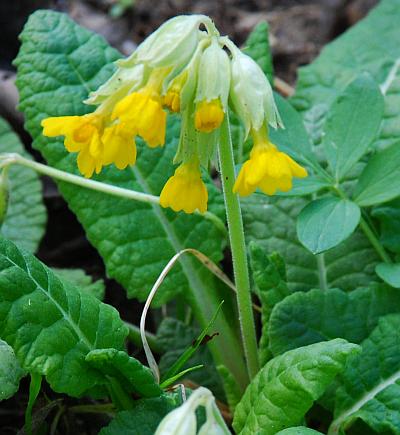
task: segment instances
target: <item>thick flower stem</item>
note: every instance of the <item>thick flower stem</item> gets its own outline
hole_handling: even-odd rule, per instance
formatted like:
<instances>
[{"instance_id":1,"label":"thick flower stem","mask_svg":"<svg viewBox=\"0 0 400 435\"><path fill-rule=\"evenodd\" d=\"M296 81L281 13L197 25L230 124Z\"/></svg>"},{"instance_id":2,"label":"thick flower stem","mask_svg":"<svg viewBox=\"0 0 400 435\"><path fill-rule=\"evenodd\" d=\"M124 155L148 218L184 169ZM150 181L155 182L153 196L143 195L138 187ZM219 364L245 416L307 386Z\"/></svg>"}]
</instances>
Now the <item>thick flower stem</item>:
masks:
<instances>
[{"instance_id":1,"label":"thick flower stem","mask_svg":"<svg viewBox=\"0 0 400 435\"><path fill-rule=\"evenodd\" d=\"M221 136L219 148L219 154L221 177L225 202L233 264L234 274L237 293L237 300L242 339L248 372L251 379L255 376L259 369L257 343L250 288L247 259L240 203L237 195L233 193L233 188L235 176L233 152L229 125L229 121L226 116L221 128Z\"/></svg>"}]
</instances>

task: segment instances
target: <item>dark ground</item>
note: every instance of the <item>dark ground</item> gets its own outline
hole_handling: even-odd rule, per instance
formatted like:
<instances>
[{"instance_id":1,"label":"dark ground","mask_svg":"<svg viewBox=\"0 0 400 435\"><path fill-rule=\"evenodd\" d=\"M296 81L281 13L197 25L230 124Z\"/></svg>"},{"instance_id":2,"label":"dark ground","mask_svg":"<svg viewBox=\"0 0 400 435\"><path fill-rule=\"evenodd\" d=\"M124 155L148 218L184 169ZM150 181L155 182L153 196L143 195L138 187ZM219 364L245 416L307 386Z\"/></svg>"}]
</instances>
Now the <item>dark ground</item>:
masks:
<instances>
[{"instance_id":1,"label":"dark ground","mask_svg":"<svg viewBox=\"0 0 400 435\"><path fill-rule=\"evenodd\" d=\"M205 13L213 18L221 32L230 36L239 44L243 43L251 29L260 21L265 19L269 22L276 75L291 84L295 84L297 67L310 62L318 54L322 47L360 19L376 4L376 0L217 0L136 0L134 7L127 9L123 15L117 18L111 18L110 14L118 0L0 0L0 26L1 30L0 47L0 113L12 123L30 150L30 137L22 130L22 118L15 113L16 93L13 83L13 68L11 64L17 53L19 45L17 37L29 14L39 8L51 8L68 13L81 24L103 35L111 44L126 54L130 53L138 43L167 19L175 15L185 13ZM44 184L44 194L49 216L46 235L41 244L38 257L49 266L67 268L83 268L95 278L105 278L104 266L100 257L87 241L81 227L60 196L51 180L45 179ZM23 380L19 394L0 405L0 435L15 434L23 424L23 415L27 400L28 382ZM122 318L137 323L140 313L140 305L134 301L127 302L122 288L112 280L106 280L107 287L106 300L120 310ZM71 428L56 433L86 434L97 433L96 426L102 425L101 417L92 416L88 419L73 417L68 419ZM45 389L53 401L56 397L50 390ZM42 396L40 404L44 406L47 400ZM49 410L54 417L55 408Z\"/></svg>"}]
</instances>

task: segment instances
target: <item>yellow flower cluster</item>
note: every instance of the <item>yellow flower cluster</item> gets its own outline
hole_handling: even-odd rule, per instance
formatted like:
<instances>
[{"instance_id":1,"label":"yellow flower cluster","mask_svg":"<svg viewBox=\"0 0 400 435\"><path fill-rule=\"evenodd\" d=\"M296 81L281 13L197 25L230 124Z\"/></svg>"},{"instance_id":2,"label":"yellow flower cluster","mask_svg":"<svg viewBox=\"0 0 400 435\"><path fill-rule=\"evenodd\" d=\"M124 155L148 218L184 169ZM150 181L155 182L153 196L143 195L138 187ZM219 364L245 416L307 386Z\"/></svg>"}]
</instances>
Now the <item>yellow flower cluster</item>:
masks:
<instances>
[{"instance_id":1,"label":"yellow flower cluster","mask_svg":"<svg viewBox=\"0 0 400 435\"><path fill-rule=\"evenodd\" d=\"M218 131L226 115L229 104L244 124L247 133L253 135L254 145L249 160L243 165L233 190L241 195L248 195L258 188L268 194L274 194L276 190L287 191L292 187L292 177L303 177L307 175L304 169L270 143L267 134L267 123L277 128L280 122L268 81L256 63L238 49L229 39L221 37L209 18L201 15L178 16L168 21L142 43L129 58L117 62L118 69L113 76L87 99L86 103L97 105L95 112L81 116L52 117L42 120L43 134L50 137L63 136L66 149L70 152L78 153L77 162L79 170L86 178L100 172L104 166L112 164L122 170L136 162L136 150L135 137L139 136L152 148L165 145L167 110L182 114L182 126L180 142L174 162L180 163L174 174L166 183L160 195L161 206L192 213L197 210L204 213L207 209L208 193L201 176L201 165L206 166L213 155L219 139ZM199 30L202 24L207 30Z\"/></svg>"}]
</instances>

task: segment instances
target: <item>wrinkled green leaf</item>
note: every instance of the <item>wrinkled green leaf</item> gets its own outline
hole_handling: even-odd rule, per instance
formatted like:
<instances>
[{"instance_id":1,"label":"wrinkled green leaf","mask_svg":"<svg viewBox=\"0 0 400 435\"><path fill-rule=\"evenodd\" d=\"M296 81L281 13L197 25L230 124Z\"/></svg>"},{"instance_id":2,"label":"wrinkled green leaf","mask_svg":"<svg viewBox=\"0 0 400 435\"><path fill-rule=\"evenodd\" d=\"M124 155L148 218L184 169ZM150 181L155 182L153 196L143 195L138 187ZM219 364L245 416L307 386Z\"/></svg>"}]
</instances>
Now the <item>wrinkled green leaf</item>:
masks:
<instances>
[{"instance_id":1,"label":"wrinkled green leaf","mask_svg":"<svg viewBox=\"0 0 400 435\"><path fill-rule=\"evenodd\" d=\"M18 391L20 379L23 377L24 373L15 355L13 350L7 343L0 339L0 401L7 399L11 397Z\"/></svg>"},{"instance_id":2,"label":"wrinkled green leaf","mask_svg":"<svg viewBox=\"0 0 400 435\"><path fill-rule=\"evenodd\" d=\"M163 354L159 362L159 368L163 376L198 336L200 331L196 327L189 326L178 320L173 318L165 318L161 323L157 331L157 341L163 352ZM212 390L214 394L220 398L224 398L224 394L220 377L214 365L210 352L206 346L201 345L193 356L187 362L183 368L187 368L202 364L205 366L201 369L191 372L188 377L195 382ZM211 331L213 333L214 327Z\"/></svg>"},{"instance_id":3,"label":"wrinkled green leaf","mask_svg":"<svg viewBox=\"0 0 400 435\"><path fill-rule=\"evenodd\" d=\"M1 234L15 243L20 247L31 252L35 252L44 234L47 217L47 213L42 200L42 187L38 176L34 170L20 166L12 166L9 171L9 196L6 214L3 222L1 226ZM26 158L31 158L24 148L20 140L5 120L0 117L0 153L10 152L14 152L22 155Z\"/></svg>"},{"instance_id":4,"label":"wrinkled green leaf","mask_svg":"<svg viewBox=\"0 0 400 435\"><path fill-rule=\"evenodd\" d=\"M63 281L67 281L92 295L100 300L104 300L105 290L105 282L101 279L94 281L90 275L86 274L84 270L80 269L63 269L53 268L53 270Z\"/></svg>"},{"instance_id":5,"label":"wrinkled green leaf","mask_svg":"<svg viewBox=\"0 0 400 435\"><path fill-rule=\"evenodd\" d=\"M340 427L350 424L357 418L361 419L377 432L400 434L400 353L397 348L400 341L400 314L393 314L380 319L378 325L372 333L362 344L362 353L349 358L346 369L339 378L341 385L336 394L334 420L331 425L329 435L339 434Z\"/></svg>"},{"instance_id":6,"label":"wrinkled green leaf","mask_svg":"<svg viewBox=\"0 0 400 435\"><path fill-rule=\"evenodd\" d=\"M132 410L119 412L111 423L100 431L99 435L154 435L155 432L160 422L164 416L174 409L174 405L172 401L164 396L159 398L145 399L139 400L134 402L134 407Z\"/></svg>"},{"instance_id":7,"label":"wrinkled green leaf","mask_svg":"<svg viewBox=\"0 0 400 435\"><path fill-rule=\"evenodd\" d=\"M102 372L106 376L111 376L119 380L121 384L126 390L135 392L144 397L148 397L161 396L162 390L155 381L152 373L150 369L142 364L136 359L130 356L124 351L120 351L116 349L95 349L87 354L85 361L95 368Z\"/></svg>"},{"instance_id":8,"label":"wrinkled green leaf","mask_svg":"<svg viewBox=\"0 0 400 435\"><path fill-rule=\"evenodd\" d=\"M372 210L372 216L377 218L380 223L380 240L383 246L400 255L400 197L388 203L377 207Z\"/></svg>"},{"instance_id":9,"label":"wrinkled green leaf","mask_svg":"<svg viewBox=\"0 0 400 435\"><path fill-rule=\"evenodd\" d=\"M287 281L289 288L293 291L307 291L311 288L322 287L325 283L320 281L323 276L326 280L328 287L337 287L348 290L367 285L375 278L374 268L378 261L377 255L364 235L357 231L344 242L335 248L323 254L317 266L317 258L301 245L296 234L296 219L301 209L308 203L300 198L269 198L265 195L251 195L242 201L244 223L247 242L254 240L268 252L278 252L284 259L287 270Z\"/></svg>"},{"instance_id":10,"label":"wrinkled green leaf","mask_svg":"<svg viewBox=\"0 0 400 435\"><path fill-rule=\"evenodd\" d=\"M360 208L353 202L336 197L325 197L311 202L302 210L297 220L297 232L299 239L305 247L315 254L321 253L336 246L351 235L358 225L360 218Z\"/></svg>"},{"instance_id":11,"label":"wrinkled green leaf","mask_svg":"<svg viewBox=\"0 0 400 435\"><path fill-rule=\"evenodd\" d=\"M273 82L273 74L274 72L273 67L272 56L270 48L269 39L269 27L267 21L262 21L255 27L248 37L244 44L243 52L253 58L259 65L272 84Z\"/></svg>"},{"instance_id":12,"label":"wrinkled green leaf","mask_svg":"<svg viewBox=\"0 0 400 435\"><path fill-rule=\"evenodd\" d=\"M380 84L382 92L386 94L384 118L377 143L378 146L387 146L398 140L400 111L399 107L400 89L399 85L400 47L398 40L398 25L400 18L400 0L383 0L368 16L324 48L316 60L306 67L300 68L295 95L291 100L295 107L303 112L306 117L318 107L320 113L325 112L343 89L353 80L363 72L369 72L376 82Z\"/></svg>"},{"instance_id":13,"label":"wrinkled green leaf","mask_svg":"<svg viewBox=\"0 0 400 435\"><path fill-rule=\"evenodd\" d=\"M377 324L380 316L400 311L400 300L398 291L382 284L372 286L368 288L362 288L346 293L338 289L321 290L315 289L306 293L298 292L288 297L275 307L271 315L269 332L270 348L274 355L278 355L295 348L321 341L330 340L336 338L343 338L354 343L361 343L370 334Z\"/></svg>"},{"instance_id":14,"label":"wrinkled green leaf","mask_svg":"<svg viewBox=\"0 0 400 435\"><path fill-rule=\"evenodd\" d=\"M379 87L369 74L364 73L351 82L332 104L324 126L324 134L322 143L331 169L336 180L340 180L366 152L377 134L382 118L384 106L384 101Z\"/></svg>"},{"instance_id":15,"label":"wrinkled green leaf","mask_svg":"<svg viewBox=\"0 0 400 435\"><path fill-rule=\"evenodd\" d=\"M377 153L369 160L360 177L354 191L354 200L359 205L364 207L378 204L389 201L400 195L400 184L398 181L400 177L400 144L396 143Z\"/></svg>"},{"instance_id":16,"label":"wrinkled green leaf","mask_svg":"<svg viewBox=\"0 0 400 435\"><path fill-rule=\"evenodd\" d=\"M221 378L226 398L227 403L229 407L231 413L233 414L235 409L241 398L242 394L234 378L227 368L222 365L217 366L217 370Z\"/></svg>"},{"instance_id":17,"label":"wrinkled green leaf","mask_svg":"<svg viewBox=\"0 0 400 435\"><path fill-rule=\"evenodd\" d=\"M174 212L152 205L112 196L60 182L58 186L69 206L82 224L89 240L98 250L106 265L107 274L122 284L130 296L144 301L158 276L173 255L185 248L196 248L216 262L223 258L222 250L226 243L226 235L210 221L201 216ZM94 90L108 78L114 69L111 63L119 57L118 53L106 44L103 38L77 25L66 15L50 11L36 11L29 19L21 36L22 44L16 63L18 67L17 83L20 93L20 108L26 115L26 128L34 138L34 147L40 150L50 166L77 174L76 155L68 154L60 138L44 138L39 122L47 116L83 114L93 109L81 102ZM171 117L166 138L166 146L153 150L140 143L138 147L138 164L121 172L111 165L94 178L100 181L126 188L158 195L167 179L175 171L172 162L178 141L180 126L177 117ZM228 300L233 295L223 296L214 290L214 279L199 262L189 256L183 256L164 281L155 299L154 305L159 305L178 295L183 297L196 308L196 316L203 327L210 319L222 299ZM243 361L226 361L229 350L239 346L236 330L231 328L226 317L231 318L227 303L223 313L217 318L216 327L224 337L218 347L211 344L214 354L240 379L245 377ZM211 183L209 187L210 210L219 213L223 210L220 192ZM207 305L203 303L205 297L208 301Z\"/></svg>"},{"instance_id":18,"label":"wrinkled green leaf","mask_svg":"<svg viewBox=\"0 0 400 435\"><path fill-rule=\"evenodd\" d=\"M377 275L385 282L391 286L395 288L400 288L400 263L392 264L385 263L381 263L377 265L376 270Z\"/></svg>"},{"instance_id":19,"label":"wrinkled green leaf","mask_svg":"<svg viewBox=\"0 0 400 435\"><path fill-rule=\"evenodd\" d=\"M272 254L268 256L264 250L256 242L251 242L249 246L250 262L253 277L257 294L261 302L262 311L261 315L262 333L259 344L259 353L260 365L264 365L271 357L271 353L269 347L269 340L268 336L270 315L273 307L291 293L286 284L286 275L285 264L279 254Z\"/></svg>"},{"instance_id":20,"label":"wrinkled green leaf","mask_svg":"<svg viewBox=\"0 0 400 435\"><path fill-rule=\"evenodd\" d=\"M327 342L323 342L290 351L269 361L256 376L247 389L235 412L233 426L236 432L241 435L250 435L257 434L264 435L275 434L281 430L301 423L302 419L315 400L319 398L338 373L343 370L347 359L350 355L358 351L359 346L348 343L340 338Z\"/></svg>"},{"instance_id":21,"label":"wrinkled green leaf","mask_svg":"<svg viewBox=\"0 0 400 435\"><path fill-rule=\"evenodd\" d=\"M322 435L321 432L305 427L301 426L297 426L299 427L295 427L284 429L284 430L277 433L277 435Z\"/></svg>"},{"instance_id":22,"label":"wrinkled green leaf","mask_svg":"<svg viewBox=\"0 0 400 435\"><path fill-rule=\"evenodd\" d=\"M102 303L92 296L79 290L71 285L65 286L53 272L31 255L20 251L12 242L2 239L0 243L0 335L12 346L23 369L45 376L53 390L75 396L81 396L93 387L108 382L100 372L91 368L85 361L86 354L95 349L110 348L121 349L128 331L114 308Z\"/></svg>"}]
</instances>

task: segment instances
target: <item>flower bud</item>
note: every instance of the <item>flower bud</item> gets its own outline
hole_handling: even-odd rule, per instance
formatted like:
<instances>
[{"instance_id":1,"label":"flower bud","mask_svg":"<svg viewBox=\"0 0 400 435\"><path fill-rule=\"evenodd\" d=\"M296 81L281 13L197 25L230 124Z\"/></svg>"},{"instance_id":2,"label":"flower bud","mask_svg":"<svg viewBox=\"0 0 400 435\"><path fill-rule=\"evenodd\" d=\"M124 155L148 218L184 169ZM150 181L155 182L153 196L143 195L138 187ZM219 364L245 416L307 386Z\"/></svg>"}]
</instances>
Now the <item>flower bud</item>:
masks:
<instances>
[{"instance_id":1,"label":"flower bud","mask_svg":"<svg viewBox=\"0 0 400 435\"><path fill-rule=\"evenodd\" d=\"M218 101L225 113L227 108L231 74L230 67L230 61L228 56L224 49L220 46L217 39L213 38L211 45L204 50L199 66L198 81L196 97L196 103L201 104L205 102Z\"/></svg>"},{"instance_id":2,"label":"flower bud","mask_svg":"<svg viewBox=\"0 0 400 435\"><path fill-rule=\"evenodd\" d=\"M267 78L257 63L234 46L229 46L233 56L231 67L232 72L230 94L231 100L234 110L245 125L246 137L251 129L258 130L264 125L270 124L273 128L282 127L282 122L276 107L271 86Z\"/></svg>"}]
</instances>

